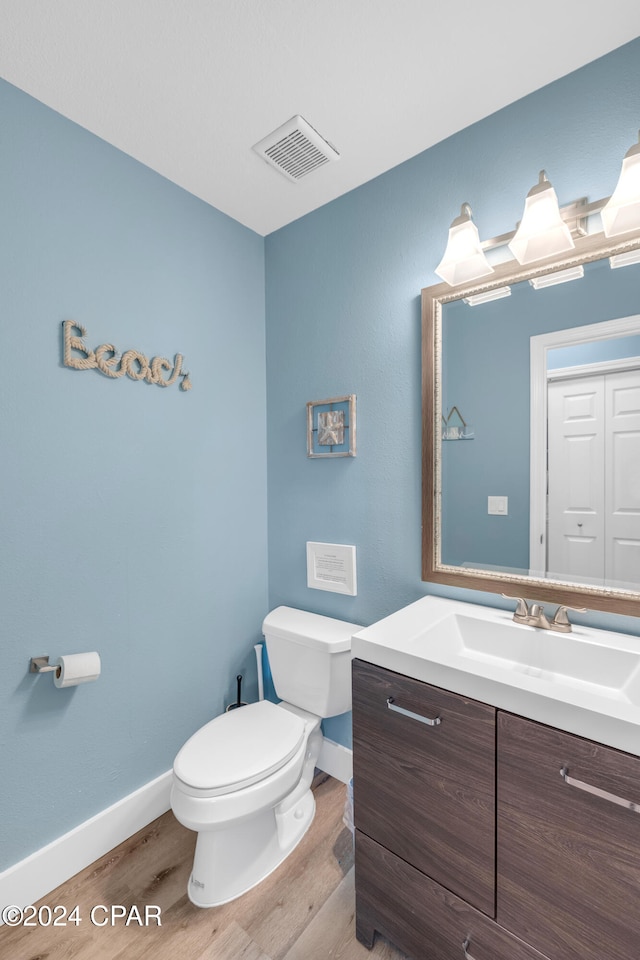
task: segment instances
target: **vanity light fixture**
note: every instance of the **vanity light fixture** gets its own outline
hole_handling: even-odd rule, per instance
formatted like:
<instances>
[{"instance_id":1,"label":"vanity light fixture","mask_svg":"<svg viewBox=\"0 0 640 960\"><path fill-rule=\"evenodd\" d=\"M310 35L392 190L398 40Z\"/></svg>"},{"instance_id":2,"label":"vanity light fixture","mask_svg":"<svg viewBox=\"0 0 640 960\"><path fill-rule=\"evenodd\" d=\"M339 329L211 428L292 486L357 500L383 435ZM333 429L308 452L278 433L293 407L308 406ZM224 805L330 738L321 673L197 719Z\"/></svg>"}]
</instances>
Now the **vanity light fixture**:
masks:
<instances>
[{"instance_id":1,"label":"vanity light fixture","mask_svg":"<svg viewBox=\"0 0 640 960\"><path fill-rule=\"evenodd\" d=\"M495 300L507 297L511 295L511 286L503 286L482 293L463 298L464 302L469 305L474 306Z\"/></svg>"},{"instance_id":2,"label":"vanity light fixture","mask_svg":"<svg viewBox=\"0 0 640 960\"><path fill-rule=\"evenodd\" d=\"M589 203L584 197L560 208L556 194L544 171L540 171L539 180L527 195L522 219L516 230L481 242L476 227L471 218L471 209L468 203L462 204L461 213L451 224L445 255L435 271L449 286L462 285L492 274L494 269L485 257L485 251L506 246L517 262L524 266L559 255L575 249L574 237L586 236L588 219L599 213L606 238L619 238L640 230L640 131L639 140L625 154L618 183L612 195ZM639 262L636 251L626 251L609 259L612 268ZM540 278L536 278L537 288L561 281L557 273L545 285ZM474 296L463 299L468 303L487 302ZM492 299L504 294L493 291Z\"/></svg>"},{"instance_id":3,"label":"vanity light fixture","mask_svg":"<svg viewBox=\"0 0 640 960\"><path fill-rule=\"evenodd\" d=\"M623 159L621 172L616 188L601 212L604 233L608 237L615 237L637 229L640 225L640 131L639 142L630 148Z\"/></svg>"},{"instance_id":4,"label":"vanity light fixture","mask_svg":"<svg viewBox=\"0 0 640 960\"><path fill-rule=\"evenodd\" d=\"M451 286L472 281L489 275L494 272L481 247L477 228L473 222L471 208L468 203L463 203L461 207L461 213L451 224L445 253L435 272Z\"/></svg>"},{"instance_id":5,"label":"vanity light fixture","mask_svg":"<svg viewBox=\"0 0 640 960\"><path fill-rule=\"evenodd\" d=\"M574 267L530 279L529 284L536 290L542 289L546 287L567 282L584 277L584 268L582 264Z\"/></svg>"},{"instance_id":6,"label":"vanity light fixture","mask_svg":"<svg viewBox=\"0 0 640 960\"><path fill-rule=\"evenodd\" d=\"M561 215L556 193L548 179L544 170L539 172L539 181L527 194L522 220L513 238L507 245L519 264L524 265L571 250L575 247L571 234Z\"/></svg>"}]
</instances>

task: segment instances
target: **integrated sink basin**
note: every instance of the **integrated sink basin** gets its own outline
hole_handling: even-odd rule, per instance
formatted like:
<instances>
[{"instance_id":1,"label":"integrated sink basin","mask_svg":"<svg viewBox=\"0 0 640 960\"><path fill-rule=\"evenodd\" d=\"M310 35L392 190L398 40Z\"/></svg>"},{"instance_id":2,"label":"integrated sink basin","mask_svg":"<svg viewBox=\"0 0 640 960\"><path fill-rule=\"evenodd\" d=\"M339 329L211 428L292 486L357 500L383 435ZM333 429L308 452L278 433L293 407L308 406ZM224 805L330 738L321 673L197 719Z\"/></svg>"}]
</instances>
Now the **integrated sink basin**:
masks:
<instances>
[{"instance_id":1,"label":"integrated sink basin","mask_svg":"<svg viewBox=\"0 0 640 960\"><path fill-rule=\"evenodd\" d=\"M447 653L475 662L479 661L531 677L560 684L585 688L604 696L632 699L640 704L640 689L633 689L633 682L640 667L640 650L634 651L602 642L607 635L603 631L599 642L585 636L581 628L576 628L576 633L562 634L510 622L506 623L454 613L444 619L421 637L418 643L428 646L443 643L451 644Z\"/></svg>"},{"instance_id":2,"label":"integrated sink basin","mask_svg":"<svg viewBox=\"0 0 640 960\"><path fill-rule=\"evenodd\" d=\"M352 656L533 719L640 755L640 637L575 625L571 633L564 634L514 622L512 612L436 597L425 597L356 634L352 640Z\"/></svg>"}]
</instances>

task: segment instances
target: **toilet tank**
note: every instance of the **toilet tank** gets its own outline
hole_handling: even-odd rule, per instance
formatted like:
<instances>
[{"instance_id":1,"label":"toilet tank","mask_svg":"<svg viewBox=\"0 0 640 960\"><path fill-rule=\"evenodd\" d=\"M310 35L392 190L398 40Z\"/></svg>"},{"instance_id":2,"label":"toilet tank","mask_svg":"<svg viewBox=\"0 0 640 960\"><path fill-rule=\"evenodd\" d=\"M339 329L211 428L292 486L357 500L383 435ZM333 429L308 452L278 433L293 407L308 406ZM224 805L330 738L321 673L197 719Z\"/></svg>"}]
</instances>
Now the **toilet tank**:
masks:
<instances>
[{"instance_id":1,"label":"toilet tank","mask_svg":"<svg viewBox=\"0 0 640 960\"><path fill-rule=\"evenodd\" d=\"M351 635L363 628L359 625L281 605L269 613L264 620L262 628L265 639L273 682L278 698L325 719L351 710Z\"/></svg>"}]
</instances>

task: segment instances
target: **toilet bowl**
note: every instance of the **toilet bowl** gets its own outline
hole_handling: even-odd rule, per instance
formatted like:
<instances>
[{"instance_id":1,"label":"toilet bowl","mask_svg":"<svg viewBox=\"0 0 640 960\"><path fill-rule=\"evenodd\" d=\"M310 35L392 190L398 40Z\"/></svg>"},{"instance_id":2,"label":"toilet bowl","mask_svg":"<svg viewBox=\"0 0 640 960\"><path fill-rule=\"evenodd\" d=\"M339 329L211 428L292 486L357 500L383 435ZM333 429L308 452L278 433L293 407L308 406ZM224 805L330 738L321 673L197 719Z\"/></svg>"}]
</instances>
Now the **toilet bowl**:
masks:
<instances>
[{"instance_id":1,"label":"toilet bowl","mask_svg":"<svg viewBox=\"0 0 640 960\"><path fill-rule=\"evenodd\" d=\"M198 833L193 867L188 886L188 898L198 907L212 907L233 900L262 881L279 866L304 836L314 817L315 803L311 786L322 743L321 719L351 709L350 654L351 636L361 626L281 606L266 616L263 627L275 690L288 697L277 704L264 699L217 717L198 730L179 751L174 763L170 805L179 823Z\"/></svg>"}]
</instances>

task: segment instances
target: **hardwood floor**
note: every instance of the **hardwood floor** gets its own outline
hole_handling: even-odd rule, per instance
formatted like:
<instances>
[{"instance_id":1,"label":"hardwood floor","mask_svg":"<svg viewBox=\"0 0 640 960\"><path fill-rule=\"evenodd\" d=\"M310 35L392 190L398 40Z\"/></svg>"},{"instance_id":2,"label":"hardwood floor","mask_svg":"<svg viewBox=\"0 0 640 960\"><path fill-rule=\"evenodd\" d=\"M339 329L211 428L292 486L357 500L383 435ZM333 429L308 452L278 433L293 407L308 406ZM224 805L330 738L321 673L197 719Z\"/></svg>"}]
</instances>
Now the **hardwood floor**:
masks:
<instances>
[{"instance_id":1,"label":"hardwood floor","mask_svg":"<svg viewBox=\"0 0 640 960\"><path fill-rule=\"evenodd\" d=\"M192 863L196 835L180 826L170 811L49 894L36 906L65 907L69 914L77 904L79 924L67 921L67 926L0 927L0 957L15 960L227 960L404 960L404 956L380 937L371 952L355 940L352 836L342 823L346 787L332 778L321 776L314 785L317 809L313 825L294 852L271 876L241 898L220 907L204 910L194 907L187 898L186 887ZM142 924L135 913L111 919L111 906L122 906L128 912L136 905ZM150 910L148 926L144 925L145 907L159 907L161 926L156 925L155 910Z\"/></svg>"}]
</instances>

